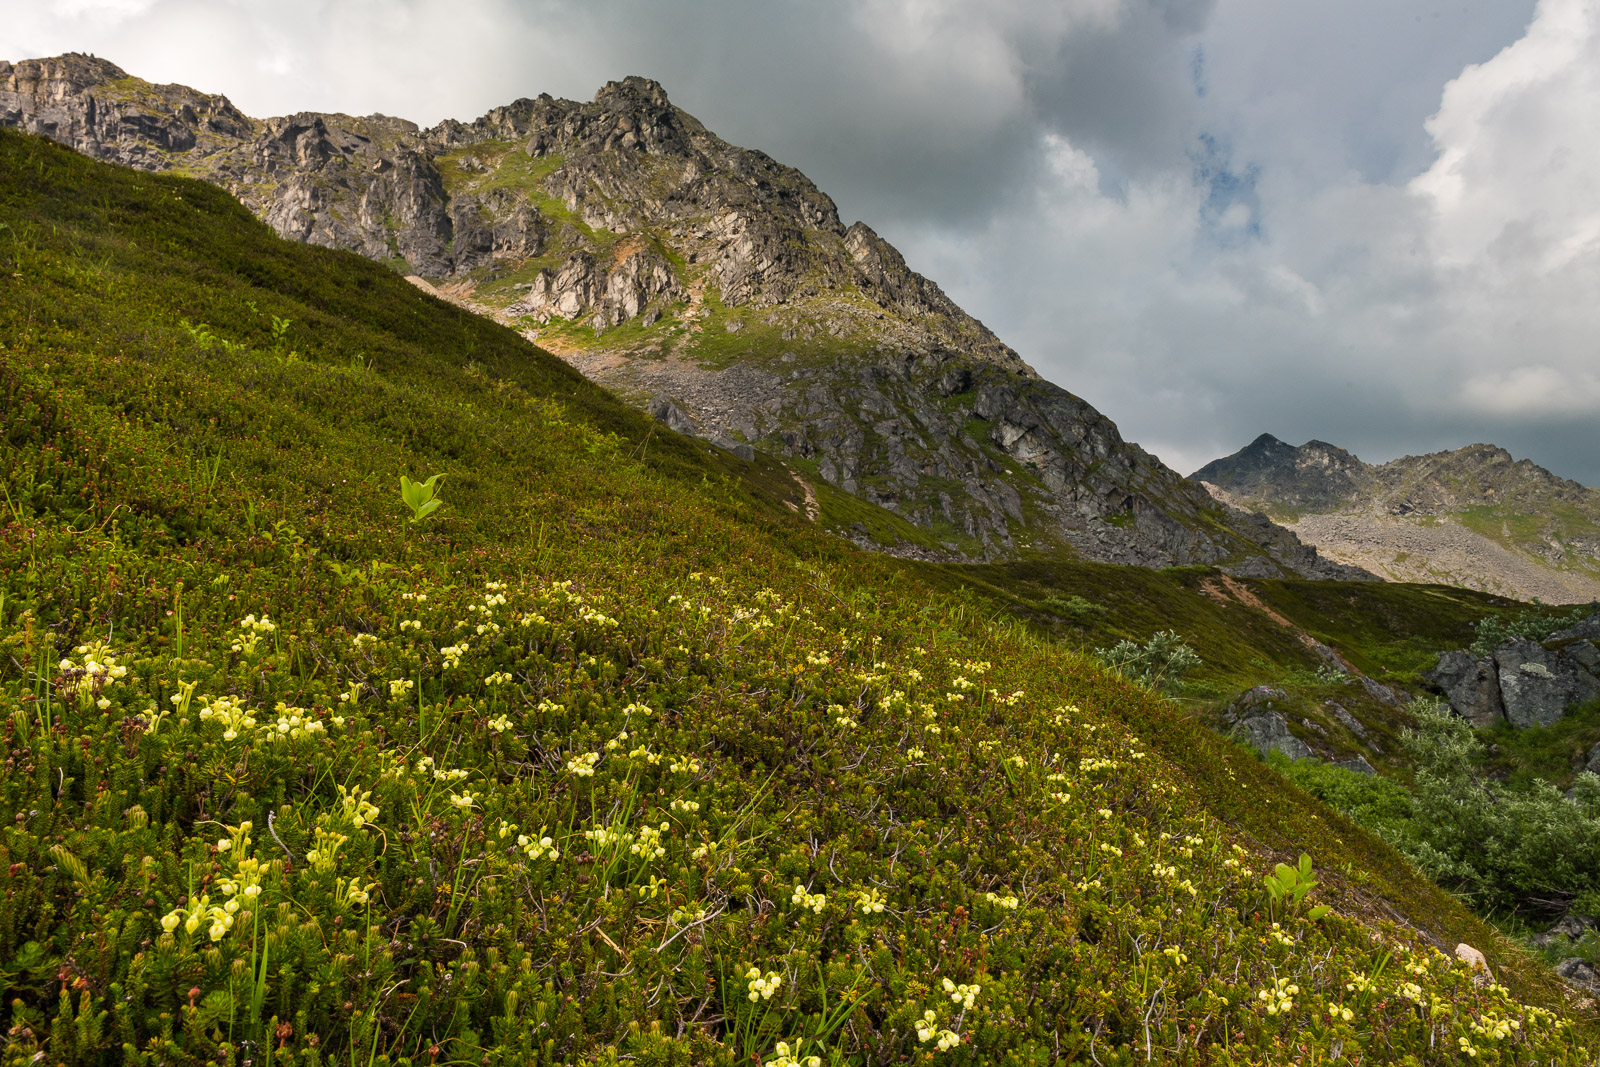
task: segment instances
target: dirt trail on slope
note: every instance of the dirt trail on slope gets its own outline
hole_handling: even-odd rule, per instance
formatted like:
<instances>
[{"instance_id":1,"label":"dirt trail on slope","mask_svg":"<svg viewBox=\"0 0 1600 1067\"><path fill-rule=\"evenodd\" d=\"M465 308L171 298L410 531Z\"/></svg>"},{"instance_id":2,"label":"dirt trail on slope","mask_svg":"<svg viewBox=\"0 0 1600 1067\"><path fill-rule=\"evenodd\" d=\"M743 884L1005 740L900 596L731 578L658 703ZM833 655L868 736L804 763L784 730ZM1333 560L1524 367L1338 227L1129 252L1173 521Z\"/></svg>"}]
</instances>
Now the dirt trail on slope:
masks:
<instances>
[{"instance_id":1,"label":"dirt trail on slope","mask_svg":"<svg viewBox=\"0 0 1600 1067\"><path fill-rule=\"evenodd\" d=\"M791 476L804 493L804 513L807 519L813 523L817 522L820 512L817 497L812 485L805 480L797 473L791 470ZM792 510L799 511L792 503L785 501Z\"/></svg>"}]
</instances>

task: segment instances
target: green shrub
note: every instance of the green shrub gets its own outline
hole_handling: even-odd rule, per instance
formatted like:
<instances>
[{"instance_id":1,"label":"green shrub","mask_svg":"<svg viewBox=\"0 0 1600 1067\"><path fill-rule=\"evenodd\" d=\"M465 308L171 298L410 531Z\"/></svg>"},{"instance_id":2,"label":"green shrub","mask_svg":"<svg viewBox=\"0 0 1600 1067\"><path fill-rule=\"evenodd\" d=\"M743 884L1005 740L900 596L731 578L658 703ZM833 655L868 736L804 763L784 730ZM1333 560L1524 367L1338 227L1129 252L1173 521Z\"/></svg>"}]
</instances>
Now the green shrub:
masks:
<instances>
[{"instance_id":1,"label":"green shrub","mask_svg":"<svg viewBox=\"0 0 1600 1067\"><path fill-rule=\"evenodd\" d=\"M1472 726L1435 700L1413 703L1418 725L1402 737L1415 779L1412 789L1380 776L1359 774L1309 760L1294 762L1276 754L1268 761L1288 779L1394 845L1422 871L1483 909L1543 919L1571 905L1581 910L1600 900L1600 778L1581 773L1569 796L1542 778L1501 782L1486 773L1487 751Z\"/></svg>"},{"instance_id":2,"label":"green shrub","mask_svg":"<svg viewBox=\"0 0 1600 1067\"><path fill-rule=\"evenodd\" d=\"M1381 837L1403 853L1409 853L1417 843L1413 817L1413 796L1402 783L1376 774L1364 774L1312 759L1293 760L1274 750L1266 758L1266 762L1294 784Z\"/></svg>"},{"instance_id":3,"label":"green shrub","mask_svg":"<svg viewBox=\"0 0 1600 1067\"><path fill-rule=\"evenodd\" d=\"M1051 597L1039 602L1038 607L1044 611L1080 625L1086 624L1103 617L1108 613L1105 607L1087 599L1080 595L1075 594L1065 598Z\"/></svg>"},{"instance_id":4,"label":"green shrub","mask_svg":"<svg viewBox=\"0 0 1600 1067\"><path fill-rule=\"evenodd\" d=\"M1170 631L1158 631L1142 646L1126 638L1110 648L1095 649L1095 654L1108 667L1132 681L1168 695L1177 693L1184 675L1201 663L1200 658L1191 647L1184 643L1178 633Z\"/></svg>"},{"instance_id":5,"label":"green shrub","mask_svg":"<svg viewBox=\"0 0 1600 1067\"><path fill-rule=\"evenodd\" d=\"M1513 638L1523 638L1541 642L1553 633L1574 625L1585 617L1593 609L1586 607L1579 607L1563 612L1535 607L1516 614L1488 616L1478 621L1475 626L1475 639L1469 647L1473 654L1479 656L1488 655L1506 641Z\"/></svg>"}]
</instances>

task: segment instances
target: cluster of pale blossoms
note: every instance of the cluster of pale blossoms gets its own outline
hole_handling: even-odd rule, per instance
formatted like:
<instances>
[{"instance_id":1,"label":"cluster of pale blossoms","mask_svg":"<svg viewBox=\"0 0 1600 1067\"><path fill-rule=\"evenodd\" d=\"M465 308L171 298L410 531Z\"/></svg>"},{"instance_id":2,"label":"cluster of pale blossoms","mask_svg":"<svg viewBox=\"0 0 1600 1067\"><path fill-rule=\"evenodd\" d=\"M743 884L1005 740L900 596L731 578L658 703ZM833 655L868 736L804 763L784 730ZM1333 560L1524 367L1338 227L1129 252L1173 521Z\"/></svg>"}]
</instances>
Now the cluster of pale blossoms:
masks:
<instances>
[{"instance_id":1,"label":"cluster of pale blossoms","mask_svg":"<svg viewBox=\"0 0 1600 1067\"><path fill-rule=\"evenodd\" d=\"M1293 1007L1293 997L1298 995L1300 991L1299 987L1288 979L1275 979L1272 986L1258 991L1257 998L1262 1001L1268 1014L1274 1016L1289 1012Z\"/></svg>"},{"instance_id":2,"label":"cluster of pale blossoms","mask_svg":"<svg viewBox=\"0 0 1600 1067\"><path fill-rule=\"evenodd\" d=\"M215 697L201 696L203 706L197 717L202 721L216 721L224 727L223 740L235 740L241 730L253 728L257 725L257 720L235 697L227 696ZM174 701L180 700L179 695L174 694Z\"/></svg>"},{"instance_id":3,"label":"cluster of pale blossoms","mask_svg":"<svg viewBox=\"0 0 1600 1067\"><path fill-rule=\"evenodd\" d=\"M916 1030L919 1042L925 1044L930 1041L935 1041L938 1051L947 1051L957 1045L960 1041L959 1035L948 1029L939 1028L937 1014L931 1009L924 1012L923 1018L919 1021Z\"/></svg>"},{"instance_id":4,"label":"cluster of pale blossoms","mask_svg":"<svg viewBox=\"0 0 1600 1067\"><path fill-rule=\"evenodd\" d=\"M86 705L91 701L102 710L109 708L111 700L99 694L107 687L118 684L127 675L127 668L116 663L116 657L104 642L76 646L73 653L80 659L63 658L58 665L61 677L60 684L65 695L78 697Z\"/></svg>"},{"instance_id":5,"label":"cluster of pale blossoms","mask_svg":"<svg viewBox=\"0 0 1600 1067\"><path fill-rule=\"evenodd\" d=\"M636 839L630 847L630 852L648 861L663 858L666 854L666 849L661 843L662 834L670 830L670 823L663 821L658 828L646 824L640 827Z\"/></svg>"},{"instance_id":6,"label":"cluster of pale blossoms","mask_svg":"<svg viewBox=\"0 0 1600 1067\"><path fill-rule=\"evenodd\" d=\"M824 893L810 893L804 885L796 884L791 900L792 904L804 909L811 909L815 914L820 914L825 910L827 901Z\"/></svg>"},{"instance_id":7,"label":"cluster of pale blossoms","mask_svg":"<svg viewBox=\"0 0 1600 1067\"><path fill-rule=\"evenodd\" d=\"M340 796L340 814L337 820L358 829L370 822L375 822L379 815L379 809L370 801L371 790L350 789L343 785L337 785Z\"/></svg>"},{"instance_id":8,"label":"cluster of pale blossoms","mask_svg":"<svg viewBox=\"0 0 1600 1067\"><path fill-rule=\"evenodd\" d=\"M254 655L261 639L276 630L276 626L265 613L258 619L253 613L240 620L238 635L231 646L233 652L249 656Z\"/></svg>"},{"instance_id":9,"label":"cluster of pale blossoms","mask_svg":"<svg viewBox=\"0 0 1600 1067\"><path fill-rule=\"evenodd\" d=\"M788 1042L780 1042L775 1046L773 1058L763 1060L763 1067L821 1067L822 1060L819 1056L813 1055L801 1058L799 1054L801 1043L797 1041L792 1050Z\"/></svg>"},{"instance_id":10,"label":"cluster of pale blossoms","mask_svg":"<svg viewBox=\"0 0 1600 1067\"><path fill-rule=\"evenodd\" d=\"M748 990L748 999L753 1002L760 1000L768 1000L777 992L783 982L783 976L775 971L768 971L764 977L758 967L751 966L745 976L749 981Z\"/></svg>"},{"instance_id":11,"label":"cluster of pale blossoms","mask_svg":"<svg viewBox=\"0 0 1600 1067\"><path fill-rule=\"evenodd\" d=\"M310 717L310 713L303 708L291 707L280 701L276 704L275 711L277 715L276 721L266 726L262 732L267 737L278 740L297 740L301 738L326 733L326 728L323 723ZM342 717L335 717L333 721L342 727L344 721Z\"/></svg>"},{"instance_id":12,"label":"cluster of pale blossoms","mask_svg":"<svg viewBox=\"0 0 1600 1067\"><path fill-rule=\"evenodd\" d=\"M856 891L858 908L865 916L883 912L885 908L884 899L877 889L871 887Z\"/></svg>"},{"instance_id":13,"label":"cluster of pale blossoms","mask_svg":"<svg viewBox=\"0 0 1600 1067\"><path fill-rule=\"evenodd\" d=\"M560 851L555 847L552 837L544 835L546 827L542 826L537 836L520 833L516 824L502 822L499 829L499 837L503 839L515 834L517 847L522 850L526 857L531 861L547 858L553 861L560 859Z\"/></svg>"},{"instance_id":14,"label":"cluster of pale blossoms","mask_svg":"<svg viewBox=\"0 0 1600 1067\"><path fill-rule=\"evenodd\" d=\"M253 823L246 821L235 828L232 836L219 839L215 846L220 857L231 853L237 857L233 874L219 879L216 887L225 900L220 904L211 904L209 893L201 895L186 906L176 907L162 918L161 924L165 933L172 934L181 923L188 934L193 935L202 925L206 925L209 939L214 942L220 941L235 925L236 917L244 904L251 903L262 891L260 880L263 870L262 864L253 857L245 855L251 844L250 831Z\"/></svg>"},{"instance_id":15,"label":"cluster of pale blossoms","mask_svg":"<svg viewBox=\"0 0 1600 1067\"><path fill-rule=\"evenodd\" d=\"M941 984L943 988L953 1002L959 1005L964 1009L971 1009L977 996L981 991L981 986L977 984L956 984L946 977Z\"/></svg>"}]
</instances>

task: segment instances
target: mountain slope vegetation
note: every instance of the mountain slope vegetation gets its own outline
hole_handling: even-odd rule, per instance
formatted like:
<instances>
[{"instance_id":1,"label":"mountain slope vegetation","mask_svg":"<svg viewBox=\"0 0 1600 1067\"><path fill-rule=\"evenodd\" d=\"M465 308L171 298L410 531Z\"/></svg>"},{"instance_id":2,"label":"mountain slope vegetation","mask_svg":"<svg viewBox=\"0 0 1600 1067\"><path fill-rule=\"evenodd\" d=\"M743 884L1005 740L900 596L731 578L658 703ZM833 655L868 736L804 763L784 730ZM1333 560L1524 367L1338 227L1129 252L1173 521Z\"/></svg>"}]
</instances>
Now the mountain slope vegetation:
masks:
<instances>
[{"instance_id":1,"label":"mountain slope vegetation","mask_svg":"<svg viewBox=\"0 0 1600 1067\"><path fill-rule=\"evenodd\" d=\"M0 124L51 137L89 155L139 168L201 177L228 189L283 237L353 251L430 282L454 301L511 325L675 428L741 451L757 449L782 459L812 494L820 523L856 541L917 558L999 560L1030 552L1140 565L1209 564L1252 576L1366 577L1325 560L1278 526L1228 509L1131 442L1086 401L1047 381L860 221L846 227L831 200L798 170L724 141L669 101L662 85L636 76L606 84L589 103L540 97L497 107L471 123L450 120L425 130L398 118L311 113L262 120L243 115L225 97L139 80L104 59L76 54L0 65Z\"/></svg>"},{"instance_id":2,"label":"mountain slope vegetation","mask_svg":"<svg viewBox=\"0 0 1600 1067\"><path fill-rule=\"evenodd\" d=\"M343 252L280 241L222 190L196 181L105 166L41 139L0 131L0 477L6 511L0 533L0 970L9 1008L4 1063L714 1063L1379 1062L1591 1062L1593 1033L1550 976L1371 838L1163 701L896 560L858 552L794 516L788 473L665 431L509 330L425 295L382 266ZM397 483L438 474L435 512L414 522ZM1485 951L1494 982L1449 955L1458 940Z\"/></svg>"}]
</instances>

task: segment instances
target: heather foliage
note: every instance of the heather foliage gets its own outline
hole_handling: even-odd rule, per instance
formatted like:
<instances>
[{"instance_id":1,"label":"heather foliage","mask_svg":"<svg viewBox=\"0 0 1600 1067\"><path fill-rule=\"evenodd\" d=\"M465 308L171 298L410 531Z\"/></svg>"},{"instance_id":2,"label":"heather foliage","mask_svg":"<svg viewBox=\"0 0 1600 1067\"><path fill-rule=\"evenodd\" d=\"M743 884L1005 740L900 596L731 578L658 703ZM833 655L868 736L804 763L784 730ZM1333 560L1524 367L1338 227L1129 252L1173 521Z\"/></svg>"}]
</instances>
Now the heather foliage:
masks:
<instances>
[{"instance_id":1,"label":"heather foliage","mask_svg":"<svg viewBox=\"0 0 1600 1067\"><path fill-rule=\"evenodd\" d=\"M1405 927L1382 925L1325 872L1359 855L1397 903L1447 930L1484 930L1362 837L1295 795L1252 804L1275 780L1157 699L960 597L932 593L907 570L818 537L772 501L772 478L659 432L513 334L429 299L362 260L275 241L217 190L92 166L48 145L0 134L0 197L19 239L1 247L0 456L0 969L8 1014L0 1063L11 1064L750 1064L1260 1062L1325 1058L1586 1062L1585 1033L1554 1013L1549 989L1485 939L1506 984L1488 984ZM1324 876L1272 917L1273 832L1305 841ZM449 504L400 532L400 472L450 469ZM269 314L296 323L297 358L282 357ZM206 345L180 319L216 324Z\"/></svg>"}]
</instances>

